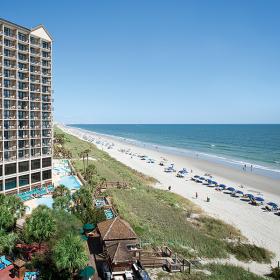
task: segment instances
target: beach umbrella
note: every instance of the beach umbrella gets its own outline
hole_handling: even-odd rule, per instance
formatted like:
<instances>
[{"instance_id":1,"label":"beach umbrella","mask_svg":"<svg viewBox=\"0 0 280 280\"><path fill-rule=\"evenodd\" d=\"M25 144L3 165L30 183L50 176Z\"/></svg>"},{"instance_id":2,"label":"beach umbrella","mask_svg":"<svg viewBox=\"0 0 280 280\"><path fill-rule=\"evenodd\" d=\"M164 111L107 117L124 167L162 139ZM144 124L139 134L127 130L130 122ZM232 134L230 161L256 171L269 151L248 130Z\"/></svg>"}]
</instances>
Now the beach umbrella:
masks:
<instances>
[{"instance_id":1,"label":"beach umbrella","mask_svg":"<svg viewBox=\"0 0 280 280\"><path fill-rule=\"evenodd\" d=\"M243 192L239 190L235 192L237 193L235 194L242 194L243 196Z\"/></svg>"},{"instance_id":2,"label":"beach umbrella","mask_svg":"<svg viewBox=\"0 0 280 280\"><path fill-rule=\"evenodd\" d=\"M235 191L236 190L232 187L228 187L227 190L231 192Z\"/></svg>"},{"instance_id":3,"label":"beach umbrella","mask_svg":"<svg viewBox=\"0 0 280 280\"><path fill-rule=\"evenodd\" d=\"M264 200L264 198L260 197L255 197L254 200L256 201L263 202Z\"/></svg>"},{"instance_id":4,"label":"beach umbrella","mask_svg":"<svg viewBox=\"0 0 280 280\"><path fill-rule=\"evenodd\" d=\"M88 279L94 275L95 273L95 269L91 266L87 266L82 270L80 271L79 276L84 277L82 278Z\"/></svg>"},{"instance_id":5,"label":"beach umbrella","mask_svg":"<svg viewBox=\"0 0 280 280\"><path fill-rule=\"evenodd\" d=\"M218 183L216 181L212 181L212 185L213 184L217 185Z\"/></svg>"},{"instance_id":6,"label":"beach umbrella","mask_svg":"<svg viewBox=\"0 0 280 280\"><path fill-rule=\"evenodd\" d=\"M227 188L226 187L226 185L222 184L220 184L219 187L223 189Z\"/></svg>"},{"instance_id":7,"label":"beach umbrella","mask_svg":"<svg viewBox=\"0 0 280 280\"><path fill-rule=\"evenodd\" d=\"M249 198L250 199L254 199L254 195L252 194L245 194L244 196Z\"/></svg>"},{"instance_id":8,"label":"beach umbrella","mask_svg":"<svg viewBox=\"0 0 280 280\"><path fill-rule=\"evenodd\" d=\"M268 205L274 208L278 208L278 205L277 204L273 202L266 203L268 204Z\"/></svg>"},{"instance_id":9,"label":"beach umbrella","mask_svg":"<svg viewBox=\"0 0 280 280\"><path fill-rule=\"evenodd\" d=\"M84 224L83 229L87 231L95 229L95 225L88 223L86 224Z\"/></svg>"}]
</instances>

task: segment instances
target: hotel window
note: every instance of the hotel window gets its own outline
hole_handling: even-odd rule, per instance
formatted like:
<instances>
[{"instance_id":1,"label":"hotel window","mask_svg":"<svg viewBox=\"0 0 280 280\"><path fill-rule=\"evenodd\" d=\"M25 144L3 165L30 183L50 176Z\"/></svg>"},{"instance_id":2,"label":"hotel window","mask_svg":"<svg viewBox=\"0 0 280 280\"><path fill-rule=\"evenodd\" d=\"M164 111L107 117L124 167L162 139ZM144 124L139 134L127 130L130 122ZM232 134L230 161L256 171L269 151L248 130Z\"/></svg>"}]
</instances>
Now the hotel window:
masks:
<instances>
[{"instance_id":1,"label":"hotel window","mask_svg":"<svg viewBox=\"0 0 280 280\"><path fill-rule=\"evenodd\" d=\"M10 75L11 71L7 69L5 69L4 72L4 77L10 77Z\"/></svg>"},{"instance_id":2,"label":"hotel window","mask_svg":"<svg viewBox=\"0 0 280 280\"><path fill-rule=\"evenodd\" d=\"M18 72L18 77L20 80L24 80L25 78L25 74L21 72Z\"/></svg>"},{"instance_id":3,"label":"hotel window","mask_svg":"<svg viewBox=\"0 0 280 280\"><path fill-rule=\"evenodd\" d=\"M30 71L34 73L36 69L34 65L33 67L31 64L30 69Z\"/></svg>"},{"instance_id":4,"label":"hotel window","mask_svg":"<svg viewBox=\"0 0 280 280\"><path fill-rule=\"evenodd\" d=\"M4 27L4 34L7 36L11 36L11 29L7 27Z\"/></svg>"},{"instance_id":5,"label":"hotel window","mask_svg":"<svg viewBox=\"0 0 280 280\"><path fill-rule=\"evenodd\" d=\"M46 49L49 49L49 43L48 43L44 41L42 43L42 47Z\"/></svg>"},{"instance_id":6,"label":"hotel window","mask_svg":"<svg viewBox=\"0 0 280 280\"><path fill-rule=\"evenodd\" d=\"M4 55L8 57L12 56L11 55L11 51L7 49L4 49Z\"/></svg>"},{"instance_id":7,"label":"hotel window","mask_svg":"<svg viewBox=\"0 0 280 280\"><path fill-rule=\"evenodd\" d=\"M21 60L25 61L27 58L28 57L24 54L18 53L18 59Z\"/></svg>"},{"instance_id":8,"label":"hotel window","mask_svg":"<svg viewBox=\"0 0 280 280\"><path fill-rule=\"evenodd\" d=\"M17 184L16 183L16 177L10 179L6 179L5 182L5 190L7 190L11 189L16 188Z\"/></svg>"},{"instance_id":9,"label":"hotel window","mask_svg":"<svg viewBox=\"0 0 280 280\"><path fill-rule=\"evenodd\" d=\"M3 180L0 180L0 191L3 191Z\"/></svg>"},{"instance_id":10,"label":"hotel window","mask_svg":"<svg viewBox=\"0 0 280 280\"><path fill-rule=\"evenodd\" d=\"M19 179L19 186L21 187L22 186L29 185L29 175L22 175L24 176L20 176Z\"/></svg>"},{"instance_id":11,"label":"hotel window","mask_svg":"<svg viewBox=\"0 0 280 280\"><path fill-rule=\"evenodd\" d=\"M4 92L4 98L10 98L11 93L10 90L5 89Z\"/></svg>"},{"instance_id":12,"label":"hotel window","mask_svg":"<svg viewBox=\"0 0 280 280\"><path fill-rule=\"evenodd\" d=\"M11 41L7 39L4 39L4 45L8 47L11 46Z\"/></svg>"},{"instance_id":13,"label":"hotel window","mask_svg":"<svg viewBox=\"0 0 280 280\"><path fill-rule=\"evenodd\" d=\"M3 176L3 169L2 171L3 165L0 165L0 177Z\"/></svg>"},{"instance_id":14,"label":"hotel window","mask_svg":"<svg viewBox=\"0 0 280 280\"><path fill-rule=\"evenodd\" d=\"M40 169L41 168L41 164L40 159L36 159L38 160L32 160L31 163L31 170Z\"/></svg>"},{"instance_id":15,"label":"hotel window","mask_svg":"<svg viewBox=\"0 0 280 280\"><path fill-rule=\"evenodd\" d=\"M27 51L27 47L24 45L19 43L18 45L18 49L21 51Z\"/></svg>"},{"instance_id":16,"label":"hotel window","mask_svg":"<svg viewBox=\"0 0 280 280\"><path fill-rule=\"evenodd\" d=\"M52 166L52 163L51 158L43 158L42 161L42 168L48 167Z\"/></svg>"},{"instance_id":17,"label":"hotel window","mask_svg":"<svg viewBox=\"0 0 280 280\"><path fill-rule=\"evenodd\" d=\"M18 64L18 68L21 70L27 70L27 67L26 69L25 64L19 62Z\"/></svg>"},{"instance_id":18,"label":"hotel window","mask_svg":"<svg viewBox=\"0 0 280 280\"><path fill-rule=\"evenodd\" d=\"M43 177L42 180L46 180L51 179L51 174L52 176L51 171L52 170L45 170L47 171L43 171L42 176Z\"/></svg>"},{"instance_id":19,"label":"hotel window","mask_svg":"<svg viewBox=\"0 0 280 280\"><path fill-rule=\"evenodd\" d=\"M35 183L41 181L41 176L40 172L35 173L31 174L31 183Z\"/></svg>"},{"instance_id":20,"label":"hotel window","mask_svg":"<svg viewBox=\"0 0 280 280\"><path fill-rule=\"evenodd\" d=\"M4 59L4 64L6 67L10 67L11 65L11 61L7 59Z\"/></svg>"},{"instance_id":21,"label":"hotel window","mask_svg":"<svg viewBox=\"0 0 280 280\"><path fill-rule=\"evenodd\" d=\"M27 39L26 35L22 33L19 32L18 35L18 39L22 41L26 41Z\"/></svg>"},{"instance_id":22,"label":"hotel window","mask_svg":"<svg viewBox=\"0 0 280 280\"><path fill-rule=\"evenodd\" d=\"M22 172L30 171L29 170L29 161L23 161L25 162L20 162L18 165L20 174Z\"/></svg>"},{"instance_id":23,"label":"hotel window","mask_svg":"<svg viewBox=\"0 0 280 280\"><path fill-rule=\"evenodd\" d=\"M17 173L16 172L16 163L11 163L13 164L6 164L5 167L5 175L9 175Z\"/></svg>"},{"instance_id":24,"label":"hotel window","mask_svg":"<svg viewBox=\"0 0 280 280\"><path fill-rule=\"evenodd\" d=\"M9 80L4 80L4 86L6 87L10 87L11 85L11 81Z\"/></svg>"}]
</instances>

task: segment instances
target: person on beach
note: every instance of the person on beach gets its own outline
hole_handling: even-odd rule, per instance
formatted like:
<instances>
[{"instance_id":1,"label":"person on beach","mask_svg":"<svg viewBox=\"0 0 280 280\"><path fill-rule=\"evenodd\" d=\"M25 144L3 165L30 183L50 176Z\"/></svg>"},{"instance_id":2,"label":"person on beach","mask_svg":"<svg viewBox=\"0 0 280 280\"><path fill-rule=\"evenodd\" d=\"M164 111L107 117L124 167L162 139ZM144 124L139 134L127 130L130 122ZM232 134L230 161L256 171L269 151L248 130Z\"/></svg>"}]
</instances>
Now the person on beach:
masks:
<instances>
[{"instance_id":1,"label":"person on beach","mask_svg":"<svg viewBox=\"0 0 280 280\"><path fill-rule=\"evenodd\" d=\"M170 187L169 185L168 190L171 191L171 186Z\"/></svg>"},{"instance_id":2,"label":"person on beach","mask_svg":"<svg viewBox=\"0 0 280 280\"><path fill-rule=\"evenodd\" d=\"M198 198L198 194L197 191L195 197L196 195L196 200Z\"/></svg>"},{"instance_id":3,"label":"person on beach","mask_svg":"<svg viewBox=\"0 0 280 280\"><path fill-rule=\"evenodd\" d=\"M251 173L253 169L253 165L251 165Z\"/></svg>"}]
</instances>

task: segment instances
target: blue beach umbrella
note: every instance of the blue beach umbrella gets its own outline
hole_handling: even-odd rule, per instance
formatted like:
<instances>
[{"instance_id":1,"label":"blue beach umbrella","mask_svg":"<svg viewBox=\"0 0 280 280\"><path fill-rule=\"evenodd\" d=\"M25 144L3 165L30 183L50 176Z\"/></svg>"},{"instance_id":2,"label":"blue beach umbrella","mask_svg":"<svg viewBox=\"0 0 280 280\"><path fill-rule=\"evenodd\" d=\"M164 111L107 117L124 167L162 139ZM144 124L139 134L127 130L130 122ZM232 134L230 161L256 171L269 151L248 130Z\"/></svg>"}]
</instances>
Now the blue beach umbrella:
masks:
<instances>
[{"instance_id":1,"label":"blue beach umbrella","mask_svg":"<svg viewBox=\"0 0 280 280\"><path fill-rule=\"evenodd\" d=\"M244 196L249 198L250 199L254 199L254 195L249 193L250 194L245 194Z\"/></svg>"},{"instance_id":2,"label":"blue beach umbrella","mask_svg":"<svg viewBox=\"0 0 280 280\"><path fill-rule=\"evenodd\" d=\"M226 189L226 185L222 184L220 184L219 187L223 189Z\"/></svg>"},{"instance_id":3,"label":"blue beach umbrella","mask_svg":"<svg viewBox=\"0 0 280 280\"><path fill-rule=\"evenodd\" d=\"M243 196L243 192L239 190L235 192L237 193L235 194L242 194Z\"/></svg>"},{"instance_id":4,"label":"blue beach umbrella","mask_svg":"<svg viewBox=\"0 0 280 280\"><path fill-rule=\"evenodd\" d=\"M264 200L264 198L260 197L255 197L254 200L256 201L263 202Z\"/></svg>"},{"instance_id":5,"label":"blue beach umbrella","mask_svg":"<svg viewBox=\"0 0 280 280\"><path fill-rule=\"evenodd\" d=\"M228 187L227 190L231 192L235 191L236 190L232 187Z\"/></svg>"},{"instance_id":6,"label":"blue beach umbrella","mask_svg":"<svg viewBox=\"0 0 280 280\"><path fill-rule=\"evenodd\" d=\"M273 202L268 202L270 203L266 203L273 208L278 208L278 205L277 204Z\"/></svg>"}]
</instances>

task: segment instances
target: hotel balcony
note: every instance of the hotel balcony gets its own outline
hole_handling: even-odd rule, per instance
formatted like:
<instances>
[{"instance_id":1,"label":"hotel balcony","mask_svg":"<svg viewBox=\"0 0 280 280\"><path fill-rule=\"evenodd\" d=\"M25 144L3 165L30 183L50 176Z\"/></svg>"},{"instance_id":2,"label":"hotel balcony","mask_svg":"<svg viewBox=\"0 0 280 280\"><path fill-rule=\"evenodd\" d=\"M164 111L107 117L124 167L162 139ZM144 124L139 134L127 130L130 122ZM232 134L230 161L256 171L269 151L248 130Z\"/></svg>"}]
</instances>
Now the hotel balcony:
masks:
<instances>
[{"instance_id":1,"label":"hotel balcony","mask_svg":"<svg viewBox=\"0 0 280 280\"><path fill-rule=\"evenodd\" d=\"M45 120L43 121L47 120L51 120L51 113L43 112L42 115L42 120Z\"/></svg>"},{"instance_id":2,"label":"hotel balcony","mask_svg":"<svg viewBox=\"0 0 280 280\"><path fill-rule=\"evenodd\" d=\"M11 61L15 61L17 58L16 54L16 50L5 48L3 52L3 54L4 58L9 59Z\"/></svg>"},{"instance_id":3,"label":"hotel balcony","mask_svg":"<svg viewBox=\"0 0 280 280\"><path fill-rule=\"evenodd\" d=\"M42 132L42 137L48 138L51 137L51 130L49 129L43 129Z\"/></svg>"},{"instance_id":4,"label":"hotel balcony","mask_svg":"<svg viewBox=\"0 0 280 280\"><path fill-rule=\"evenodd\" d=\"M8 120L4 121L4 129L7 130L16 130L17 128L17 124L16 120Z\"/></svg>"},{"instance_id":5,"label":"hotel balcony","mask_svg":"<svg viewBox=\"0 0 280 280\"><path fill-rule=\"evenodd\" d=\"M52 128L51 121L47 121L43 120L42 123L42 128L45 129L51 129Z\"/></svg>"},{"instance_id":6,"label":"hotel balcony","mask_svg":"<svg viewBox=\"0 0 280 280\"><path fill-rule=\"evenodd\" d=\"M4 141L4 151L13 151L17 149L17 141L15 140L7 140L9 141Z\"/></svg>"},{"instance_id":7,"label":"hotel balcony","mask_svg":"<svg viewBox=\"0 0 280 280\"><path fill-rule=\"evenodd\" d=\"M30 141L28 140L18 140L18 149L26 149L30 148Z\"/></svg>"},{"instance_id":8,"label":"hotel balcony","mask_svg":"<svg viewBox=\"0 0 280 280\"><path fill-rule=\"evenodd\" d=\"M4 106L3 106L5 110L16 110L17 106L16 105L16 101L14 100L4 100Z\"/></svg>"},{"instance_id":9,"label":"hotel balcony","mask_svg":"<svg viewBox=\"0 0 280 280\"><path fill-rule=\"evenodd\" d=\"M26 111L27 110L28 112L29 108L29 102L27 101L18 101L18 107L17 105L18 110L21 110Z\"/></svg>"},{"instance_id":10,"label":"hotel balcony","mask_svg":"<svg viewBox=\"0 0 280 280\"><path fill-rule=\"evenodd\" d=\"M51 112L52 108L50 104L48 104L42 103L42 111L45 112L46 111L47 112Z\"/></svg>"},{"instance_id":11,"label":"hotel balcony","mask_svg":"<svg viewBox=\"0 0 280 280\"><path fill-rule=\"evenodd\" d=\"M28 120L29 118L29 116L28 111L24 110L18 110L18 119L21 120Z\"/></svg>"},{"instance_id":12,"label":"hotel balcony","mask_svg":"<svg viewBox=\"0 0 280 280\"><path fill-rule=\"evenodd\" d=\"M31 101L35 101L40 102L41 100L41 94L40 93L32 92L30 94L30 99Z\"/></svg>"},{"instance_id":13,"label":"hotel balcony","mask_svg":"<svg viewBox=\"0 0 280 280\"><path fill-rule=\"evenodd\" d=\"M30 157L29 149L20 149L22 150L18 150L18 159L23 159L27 158L26 159Z\"/></svg>"},{"instance_id":14,"label":"hotel balcony","mask_svg":"<svg viewBox=\"0 0 280 280\"><path fill-rule=\"evenodd\" d=\"M14 50L18 49L17 48L16 46L16 42L14 41L12 41L8 39L4 39L4 43L3 45L5 49Z\"/></svg>"},{"instance_id":15,"label":"hotel balcony","mask_svg":"<svg viewBox=\"0 0 280 280\"><path fill-rule=\"evenodd\" d=\"M37 75L41 74L41 67L37 65L38 66L32 65L30 68L30 72L33 74L39 74Z\"/></svg>"},{"instance_id":16,"label":"hotel balcony","mask_svg":"<svg viewBox=\"0 0 280 280\"><path fill-rule=\"evenodd\" d=\"M34 48L40 48L40 43L41 45L40 38L34 37L30 37L30 46Z\"/></svg>"},{"instance_id":17,"label":"hotel balcony","mask_svg":"<svg viewBox=\"0 0 280 280\"><path fill-rule=\"evenodd\" d=\"M24 82L28 82L29 81L28 74L29 73L24 72L20 72L19 70L18 75L18 80Z\"/></svg>"},{"instance_id":18,"label":"hotel balcony","mask_svg":"<svg viewBox=\"0 0 280 280\"><path fill-rule=\"evenodd\" d=\"M52 151L50 147L43 147L42 150L42 154L45 155L51 155Z\"/></svg>"},{"instance_id":19,"label":"hotel balcony","mask_svg":"<svg viewBox=\"0 0 280 280\"><path fill-rule=\"evenodd\" d=\"M37 57L31 56L30 59L30 63L31 65L40 66L41 65L41 61L39 57Z\"/></svg>"},{"instance_id":20,"label":"hotel balcony","mask_svg":"<svg viewBox=\"0 0 280 280\"><path fill-rule=\"evenodd\" d=\"M9 28L4 26L4 30L3 35L4 33L4 38L6 38L14 41L15 40L17 39L16 33L16 29Z\"/></svg>"},{"instance_id":21,"label":"hotel balcony","mask_svg":"<svg viewBox=\"0 0 280 280\"><path fill-rule=\"evenodd\" d=\"M16 118L16 111L14 110L12 111L8 110L4 110L4 119L7 120L15 120Z\"/></svg>"},{"instance_id":22,"label":"hotel balcony","mask_svg":"<svg viewBox=\"0 0 280 280\"><path fill-rule=\"evenodd\" d=\"M53 102L52 101L51 97L47 94L42 94L42 102L49 103Z\"/></svg>"},{"instance_id":23,"label":"hotel balcony","mask_svg":"<svg viewBox=\"0 0 280 280\"><path fill-rule=\"evenodd\" d=\"M17 152L15 151L5 151L4 153L4 157L5 161L15 161L17 158Z\"/></svg>"},{"instance_id":24,"label":"hotel balcony","mask_svg":"<svg viewBox=\"0 0 280 280\"><path fill-rule=\"evenodd\" d=\"M41 137L40 130L31 130L30 139L40 139Z\"/></svg>"},{"instance_id":25,"label":"hotel balcony","mask_svg":"<svg viewBox=\"0 0 280 280\"><path fill-rule=\"evenodd\" d=\"M41 119L41 115L40 111L31 111L30 114L30 120L40 120Z\"/></svg>"},{"instance_id":26,"label":"hotel balcony","mask_svg":"<svg viewBox=\"0 0 280 280\"><path fill-rule=\"evenodd\" d=\"M39 120L33 120L31 121L30 122L30 129L35 130L41 130L41 121Z\"/></svg>"},{"instance_id":27,"label":"hotel balcony","mask_svg":"<svg viewBox=\"0 0 280 280\"><path fill-rule=\"evenodd\" d=\"M29 139L29 131L27 130L19 130L18 133L18 139L22 140L27 139Z\"/></svg>"},{"instance_id":28,"label":"hotel balcony","mask_svg":"<svg viewBox=\"0 0 280 280\"><path fill-rule=\"evenodd\" d=\"M29 68L28 63L20 62L18 64L18 70L22 72L28 72L29 70Z\"/></svg>"},{"instance_id":29,"label":"hotel balcony","mask_svg":"<svg viewBox=\"0 0 280 280\"><path fill-rule=\"evenodd\" d=\"M30 82L36 84L40 84L41 83L40 76L39 74L31 74L30 77Z\"/></svg>"},{"instance_id":30,"label":"hotel balcony","mask_svg":"<svg viewBox=\"0 0 280 280\"><path fill-rule=\"evenodd\" d=\"M29 120L21 120L19 121L18 122L18 129L23 130L28 130L29 128Z\"/></svg>"},{"instance_id":31,"label":"hotel balcony","mask_svg":"<svg viewBox=\"0 0 280 280\"><path fill-rule=\"evenodd\" d=\"M18 92L18 100L28 101L29 100L29 96L28 92Z\"/></svg>"},{"instance_id":32,"label":"hotel balcony","mask_svg":"<svg viewBox=\"0 0 280 280\"><path fill-rule=\"evenodd\" d=\"M39 84L35 84L31 83L30 86L30 92L36 92L40 93L41 92L41 88Z\"/></svg>"},{"instance_id":33,"label":"hotel balcony","mask_svg":"<svg viewBox=\"0 0 280 280\"><path fill-rule=\"evenodd\" d=\"M51 77L51 73L50 69L48 69L42 68L42 76Z\"/></svg>"},{"instance_id":34,"label":"hotel balcony","mask_svg":"<svg viewBox=\"0 0 280 280\"><path fill-rule=\"evenodd\" d=\"M41 155L41 148L33 148L35 149L31 149L31 157L40 157Z\"/></svg>"},{"instance_id":35,"label":"hotel balcony","mask_svg":"<svg viewBox=\"0 0 280 280\"><path fill-rule=\"evenodd\" d=\"M28 38L29 38L29 34L24 33L20 32L18 32L18 37L17 37L19 42L24 44L28 44L29 43Z\"/></svg>"},{"instance_id":36,"label":"hotel balcony","mask_svg":"<svg viewBox=\"0 0 280 280\"><path fill-rule=\"evenodd\" d=\"M30 110L33 111L40 111L40 103L36 102L31 102L30 106Z\"/></svg>"}]
</instances>

